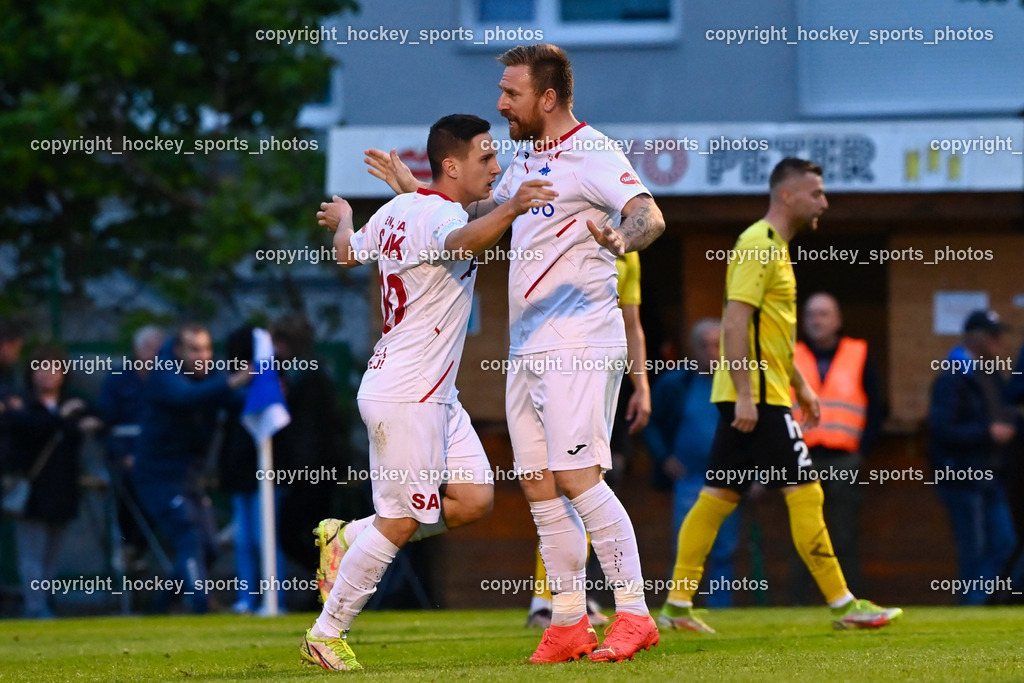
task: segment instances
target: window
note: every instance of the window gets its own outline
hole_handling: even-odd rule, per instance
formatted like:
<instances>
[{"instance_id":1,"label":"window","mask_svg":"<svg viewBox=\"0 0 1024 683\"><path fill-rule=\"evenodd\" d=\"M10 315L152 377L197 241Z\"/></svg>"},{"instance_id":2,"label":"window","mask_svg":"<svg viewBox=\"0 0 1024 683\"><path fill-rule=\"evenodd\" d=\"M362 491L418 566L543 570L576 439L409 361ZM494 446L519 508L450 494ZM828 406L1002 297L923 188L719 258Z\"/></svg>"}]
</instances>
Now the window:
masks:
<instances>
[{"instance_id":1,"label":"window","mask_svg":"<svg viewBox=\"0 0 1024 683\"><path fill-rule=\"evenodd\" d=\"M338 124L344 120L344 74L343 65L339 63L332 66L328 85L320 100L305 104L298 113L297 123L298 127L306 127L316 130L326 130Z\"/></svg>"},{"instance_id":2,"label":"window","mask_svg":"<svg viewBox=\"0 0 1024 683\"><path fill-rule=\"evenodd\" d=\"M681 33L681 0L461 0L461 16L464 27L473 31L473 42L463 44L472 49L503 47L535 42L550 42L563 46L597 46L631 44L666 44L676 41Z\"/></svg>"}]
</instances>

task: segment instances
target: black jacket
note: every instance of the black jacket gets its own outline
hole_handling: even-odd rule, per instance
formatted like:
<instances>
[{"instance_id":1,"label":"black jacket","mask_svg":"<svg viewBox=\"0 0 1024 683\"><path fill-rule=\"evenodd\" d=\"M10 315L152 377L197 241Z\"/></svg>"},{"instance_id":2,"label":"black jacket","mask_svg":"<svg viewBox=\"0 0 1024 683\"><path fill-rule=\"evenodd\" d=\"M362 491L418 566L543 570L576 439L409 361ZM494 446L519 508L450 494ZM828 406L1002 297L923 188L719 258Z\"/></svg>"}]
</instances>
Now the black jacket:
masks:
<instances>
[{"instance_id":1,"label":"black jacket","mask_svg":"<svg viewBox=\"0 0 1024 683\"><path fill-rule=\"evenodd\" d=\"M84 412L65 418L50 410L35 397L26 397L24 408L10 413L11 455L11 470L26 475L34 466L48 442L60 434L60 439L49 458L32 483L24 517L31 520L54 522L66 522L77 516L79 501L78 482L82 436L77 424Z\"/></svg>"},{"instance_id":2,"label":"black jacket","mask_svg":"<svg viewBox=\"0 0 1024 683\"><path fill-rule=\"evenodd\" d=\"M990 435L990 425L1008 406L1005 400L1005 386L997 374L987 374L980 372L961 373L945 372L939 376L933 385L929 415L929 454L933 467L940 469L964 470L969 469L991 471L998 474L1004 463L1005 449L993 441ZM999 395L999 405L993 407L990 395ZM992 383L987 389L985 382Z\"/></svg>"}]
</instances>

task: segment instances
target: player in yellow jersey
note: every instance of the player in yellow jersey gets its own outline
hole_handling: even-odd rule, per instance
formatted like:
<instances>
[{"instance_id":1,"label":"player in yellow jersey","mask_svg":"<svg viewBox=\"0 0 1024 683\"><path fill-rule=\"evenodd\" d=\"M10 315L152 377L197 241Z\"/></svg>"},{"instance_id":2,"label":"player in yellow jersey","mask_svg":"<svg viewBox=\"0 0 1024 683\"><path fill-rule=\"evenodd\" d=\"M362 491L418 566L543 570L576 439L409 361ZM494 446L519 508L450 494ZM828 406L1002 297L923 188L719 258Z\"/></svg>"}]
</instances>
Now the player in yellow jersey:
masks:
<instances>
[{"instance_id":1,"label":"player in yellow jersey","mask_svg":"<svg viewBox=\"0 0 1024 683\"><path fill-rule=\"evenodd\" d=\"M814 426L819 416L818 398L793 363L796 321L796 282L788 252L789 241L803 230L816 230L818 219L827 208L820 166L791 156L780 161L770 176L770 207L765 217L742 232L730 255L725 287L721 350L713 380L711 401L717 404L720 414L703 490L680 528L672 589L657 622L662 626L693 631L714 632L693 611L692 600L703 573L703 566L722 522L735 509L742 495L755 481L784 493L794 545L832 610L835 629L881 628L903 614L901 608L883 608L851 595L833 550L822 512L823 495L820 483L808 476L812 463L799 426L791 412L791 385L808 427Z\"/></svg>"},{"instance_id":2,"label":"player in yellow jersey","mask_svg":"<svg viewBox=\"0 0 1024 683\"><path fill-rule=\"evenodd\" d=\"M651 416L651 391L647 375L646 338L640 319L639 308L641 301L640 272L641 266L638 252L630 252L616 259L618 278L617 289L618 303L623 315L627 342L627 355L632 392L628 401L618 409L611 439L613 461L616 469L621 469L623 464L614 461L627 446L627 438L622 433L625 427L629 435L637 434L645 428ZM552 596L547 581L547 575L538 547L533 581L534 589L526 626L546 628L551 624ZM596 602L588 599L587 612L591 624L596 627L605 625L609 619L602 614Z\"/></svg>"}]
</instances>

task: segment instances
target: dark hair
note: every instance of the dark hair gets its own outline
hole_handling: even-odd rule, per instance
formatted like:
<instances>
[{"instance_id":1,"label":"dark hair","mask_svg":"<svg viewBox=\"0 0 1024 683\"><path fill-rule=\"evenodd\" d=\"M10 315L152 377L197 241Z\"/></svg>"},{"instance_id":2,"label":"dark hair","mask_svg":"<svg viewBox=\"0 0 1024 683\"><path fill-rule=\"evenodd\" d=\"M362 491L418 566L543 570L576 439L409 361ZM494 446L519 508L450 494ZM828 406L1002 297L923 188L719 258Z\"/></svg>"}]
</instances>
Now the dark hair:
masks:
<instances>
[{"instance_id":1,"label":"dark hair","mask_svg":"<svg viewBox=\"0 0 1024 683\"><path fill-rule=\"evenodd\" d=\"M68 360L68 356L62 348L51 344L43 344L34 349L30 355L29 360L24 369L24 382L25 392L30 396L34 396L36 391L33 376L35 371L31 368L45 361L64 363ZM70 376L70 370L64 375L61 390L61 397L65 395Z\"/></svg>"},{"instance_id":2,"label":"dark hair","mask_svg":"<svg viewBox=\"0 0 1024 683\"><path fill-rule=\"evenodd\" d=\"M466 157L468 144L476 136L489 131L490 123L474 115L460 114L453 114L441 118L431 126L427 143L427 151L432 177L435 181L442 176L443 171L442 162L447 158L453 157L462 158Z\"/></svg>"},{"instance_id":3,"label":"dark hair","mask_svg":"<svg viewBox=\"0 0 1024 683\"><path fill-rule=\"evenodd\" d=\"M194 335L202 333L210 334L207 328L201 324L196 322L189 322L181 326L176 333L175 336L174 346L179 347L184 341L185 335Z\"/></svg>"},{"instance_id":4,"label":"dark hair","mask_svg":"<svg viewBox=\"0 0 1024 683\"><path fill-rule=\"evenodd\" d=\"M250 363L253 358L253 327L250 325L246 325L232 331L228 336L226 342L226 356L228 360L233 361L240 366L241 363Z\"/></svg>"},{"instance_id":5,"label":"dark hair","mask_svg":"<svg viewBox=\"0 0 1024 683\"><path fill-rule=\"evenodd\" d=\"M810 161L794 157L785 157L774 168L769 179L769 186L770 190L774 190L777 186L791 176L807 173L812 173L822 177L823 169L818 165Z\"/></svg>"},{"instance_id":6,"label":"dark hair","mask_svg":"<svg viewBox=\"0 0 1024 683\"><path fill-rule=\"evenodd\" d=\"M307 317L301 314L289 314L271 324L270 332L274 341L282 342L288 346L290 352L298 356L307 356L313 353L314 330L313 326Z\"/></svg>"},{"instance_id":7,"label":"dark hair","mask_svg":"<svg viewBox=\"0 0 1024 683\"><path fill-rule=\"evenodd\" d=\"M2 319L0 322L0 343L23 339L23 324L16 320L12 319Z\"/></svg>"},{"instance_id":8,"label":"dark hair","mask_svg":"<svg viewBox=\"0 0 1024 683\"><path fill-rule=\"evenodd\" d=\"M571 62L563 49L551 44L541 43L527 46L517 46L506 51L498 57L498 61L507 67L523 65L528 66L536 95L540 96L549 89L554 89L559 103L571 109L573 104L573 78Z\"/></svg>"}]
</instances>

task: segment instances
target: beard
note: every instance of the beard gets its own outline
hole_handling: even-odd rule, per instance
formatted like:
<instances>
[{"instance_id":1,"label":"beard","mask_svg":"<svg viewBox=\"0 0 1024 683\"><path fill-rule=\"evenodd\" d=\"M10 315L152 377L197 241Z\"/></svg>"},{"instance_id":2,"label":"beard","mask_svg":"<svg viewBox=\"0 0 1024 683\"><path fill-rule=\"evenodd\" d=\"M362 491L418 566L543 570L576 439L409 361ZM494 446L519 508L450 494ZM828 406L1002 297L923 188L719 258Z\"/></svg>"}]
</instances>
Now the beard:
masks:
<instances>
[{"instance_id":1,"label":"beard","mask_svg":"<svg viewBox=\"0 0 1024 683\"><path fill-rule=\"evenodd\" d=\"M518 141L535 141L539 139L543 131L543 120L539 112L539 108L535 108L529 118L524 118L508 119L510 125L509 129L510 139ZM513 123L517 127L513 130Z\"/></svg>"},{"instance_id":2,"label":"beard","mask_svg":"<svg viewBox=\"0 0 1024 683\"><path fill-rule=\"evenodd\" d=\"M816 231L817 227L818 216L812 216L805 221L797 225L794 235L804 233L812 233Z\"/></svg>"}]
</instances>

